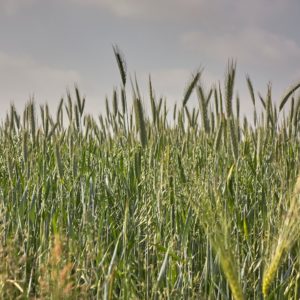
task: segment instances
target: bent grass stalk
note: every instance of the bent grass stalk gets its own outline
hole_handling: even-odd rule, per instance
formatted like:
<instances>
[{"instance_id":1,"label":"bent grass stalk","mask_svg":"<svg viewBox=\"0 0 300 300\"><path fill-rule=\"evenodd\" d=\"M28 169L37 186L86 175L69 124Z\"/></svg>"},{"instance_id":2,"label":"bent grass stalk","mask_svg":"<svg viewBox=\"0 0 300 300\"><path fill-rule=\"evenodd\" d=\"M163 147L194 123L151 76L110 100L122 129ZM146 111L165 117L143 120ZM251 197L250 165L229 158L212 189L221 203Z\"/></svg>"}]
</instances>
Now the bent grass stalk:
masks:
<instances>
[{"instance_id":1,"label":"bent grass stalk","mask_svg":"<svg viewBox=\"0 0 300 300\"><path fill-rule=\"evenodd\" d=\"M278 241L274 252L270 259L265 271L263 278L262 290L265 298L268 298L270 288L280 264L282 260L285 253L288 253L291 248L300 236L300 230L299 232L300 222L299 218L300 214L300 204L299 200L300 190L300 176L298 176L294 189L289 209L287 214L282 225L282 229L278 238Z\"/></svg>"}]
</instances>

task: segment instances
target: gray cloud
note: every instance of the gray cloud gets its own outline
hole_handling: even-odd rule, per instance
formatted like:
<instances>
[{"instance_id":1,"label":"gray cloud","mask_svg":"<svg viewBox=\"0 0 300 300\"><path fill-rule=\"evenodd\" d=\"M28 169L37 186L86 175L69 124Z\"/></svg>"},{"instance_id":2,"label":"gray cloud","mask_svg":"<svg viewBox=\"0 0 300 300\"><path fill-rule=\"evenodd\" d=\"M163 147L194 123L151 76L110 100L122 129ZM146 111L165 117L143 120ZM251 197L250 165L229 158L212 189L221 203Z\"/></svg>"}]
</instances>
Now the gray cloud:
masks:
<instances>
[{"instance_id":1,"label":"gray cloud","mask_svg":"<svg viewBox=\"0 0 300 300\"><path fill-rule=\"evenodd\" d=\"M14 14L23 7L24 7L31 4L35 2L37 0L1 0L0 3L0 12L2 12L7 15L12 15Z\"/></svg>"},{"instance_id":2,"label":"gray cloud","mask_svg":"<svg viewBox=\"0 0 300 300\"><path fill-rule=\"evenodd\" d=\"M29 96L34 95L36 100L40 102L48 101L50 103L56 103L63 94L68 84L72 88L75 82L80 82L81 78L78 72L74 70L69 70L54 68L46 64L37 62L30 58L10 55L0 52L0 67L1 97L0 101L7 104L2 105L2 113L8 109L9 103L10 101L23 106L25 102L29 101Z\"/></svg>"},{"instance_id":3,"label":"gray cloud","mask_svg":"<svg viewBox=\"0 0 300 300\"><path fill-rule=\"evenodd\" d=\"M35 93L37 101L57 101L64 93L66 86L72 87L74 82L78 82L83 91L87 93L88 103L92 112L102 110L104 95L110 92L119 79L113 56L108 55L111 44L118 43L128 58L128 65L130 73L136 71L146 97L148 73L152 75L153 83L159 96L164 95L173 102L181 100L185 85L190 77L194 67L201 65L206 68L203 75L203 83L208 87L218 79L222 80L227 60L232 57L238 60L237 90L247 98L247 87L243 86L245 73L249 72L260 90L264 90L268 80L273 80L276 95L292 81L299 79L300 40L297 31L295 14L300 8L300 3L296 0L258 0L248 1L226 0L151 0L60 0L0 0L0 15L7 15L0 19L0 32L1 36L0 57L1 108L5 110L10 100L22 103L27 100L30 93Z\"/></svg>"},{"instance_id":4,"label":"gray cloud","mask_svg":"<svg viewBox=\"0 0 300 300\"><path fill-rule=\"evenodd\" d=\"M131 17L141 19L147 18L156 19L168 16L173 17L175 12L176 16L180 12L182 15L188 12L190 13L198 9L203 8L204 0L188 0L184 1L178 0L167 0L163 1L157 0L148 1L144 0L111 1L109 0L68 0L68 1L86 6L92 6L100 8L109 10L114 14L121 17Z\"/></svg>"},{"instance_id":5,"label":"gray cloud","mask_svg":"<svg viewBox=\"0 0 300 300\"><path fill-rule=\"evenodd\" d=\"M224 62L229 58L235 58L243 64L257 64L258 66L269 65L277 66L275 68L287 67L300 59L300 46L293 39L266 31L262 29L254 28L233 32L229 32L225 34L219 35L217 33L211 34L202 31L194 32L188 32L182 35L180 40L183 45L191 50L200 52L220 62Z\"/></svg>"},{"instance_id":6,"label":"gray cloud","mask_svg":"<svg viewBox=\"0 0 300 300\"><path fill-rule=\"evenodd\" d=\"M249 24L254 24L265 19L276 18L286 10L293 4L298 3L294 0L257 0L247 1L225 0L183 0L154 0L150 1L146 0L126 0L122 1L100 0L66 0L71 3L86 6L92 6L101 9L107 10L118 17L133 18L141 20L172 20L181 21L186 24L193 20L198 20L200 24L208 21L210 24L224 22L228 24L233 23L237 20Z\"/></svg>"}]
</instances>

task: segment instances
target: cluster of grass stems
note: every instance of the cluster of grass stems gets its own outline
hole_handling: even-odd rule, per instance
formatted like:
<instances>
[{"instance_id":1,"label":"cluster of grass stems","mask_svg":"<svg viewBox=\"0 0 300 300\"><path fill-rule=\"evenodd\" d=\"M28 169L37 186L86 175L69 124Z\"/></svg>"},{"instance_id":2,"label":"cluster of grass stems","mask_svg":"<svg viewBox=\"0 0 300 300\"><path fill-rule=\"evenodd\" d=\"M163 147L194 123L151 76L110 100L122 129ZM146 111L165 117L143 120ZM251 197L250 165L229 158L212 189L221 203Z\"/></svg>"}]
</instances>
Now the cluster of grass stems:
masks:
<instances>
[{"instance_id":1,"label":"cluster of grass stems","mask_svg":"<svg viewBox=\"0 0 300 300\"><path fill-rule=\"evenodd\" d=\"M5 299L273 299L300 299L300 246L299 241L300 209L299 152L300 98L295 96L300 85L291 86L278 107L272 100L270 84L264 96L256 92L248 75L249 98L253 103L253 116L240 117L240 99L236 97L234 84L236 69L234 62L229 62L224 82L206 90L199 82L203 72L196 72L187 87L181 102L170 111L165 99L156 97L149 76L149 115L146 109L136 80L132 80L128 89L125 61L118 48L113 47L121 76L121 87L114 90L111 100L106 99L106 115L94 116L84 113L85 101L76 86L74 102L70 93L59 104L56 115L51 115L48 105L41 105L39 114L33 101L28 103L22 115L12 106L0 129L0 298ZM191 108L189 101L193 91L197 94L199 105ZM281 110L287 101L291 105L285 116ZM133 106L127 105L129 95L133 96Z\"/></svg>"}]
</instances>

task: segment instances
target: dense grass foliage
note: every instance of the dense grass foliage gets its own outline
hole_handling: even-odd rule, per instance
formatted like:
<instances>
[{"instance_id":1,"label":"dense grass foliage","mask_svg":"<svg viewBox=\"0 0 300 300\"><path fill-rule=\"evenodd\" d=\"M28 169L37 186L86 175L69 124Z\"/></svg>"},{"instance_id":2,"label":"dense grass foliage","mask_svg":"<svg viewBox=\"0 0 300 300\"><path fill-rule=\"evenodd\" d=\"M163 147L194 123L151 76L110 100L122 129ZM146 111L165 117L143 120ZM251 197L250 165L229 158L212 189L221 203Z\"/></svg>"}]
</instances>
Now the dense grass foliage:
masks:
<instances>
[{"instance_id":1,"label":"dense grass foliage","mask_svg":"<svg viewBox=\"0 0 300 300\"><path fill-rule=\"evenodd\" d=\"M300 99L294 98L295 86L283 98L282 106L287 102L291 103L290 110L284 118L271 99L271 85L267 90L266 97L258 96L248 76L249 97L253 103L253 116L241 120L239 114L239 99L234 98L235 64L229 63L224 85L213 86L208 92L199 84L200 72L194 75L181 103L168 113L164 99L156 99L150 79L149 83L150 113L146 113L137 82L129 89L126 85L126 71L123 59L118 49L114 48L122 80L121 88L114 91L112 101L106 100L106 115L98 118L84 113L85 101L76 87L76 98L72 99L70 94L60 102L56 115L51 117L47 104L37 110L35 103L29 102L21 116L13 107L0 128L0 296L4 299L48 299L268 299L300 299L299 199L300 181L296 184L299 167L299 150ZM197 94L200 106L190 107L189 99L194 90ZM133 108L126 106L130 92L133 96Z\"/></svg>"}]
</instances>

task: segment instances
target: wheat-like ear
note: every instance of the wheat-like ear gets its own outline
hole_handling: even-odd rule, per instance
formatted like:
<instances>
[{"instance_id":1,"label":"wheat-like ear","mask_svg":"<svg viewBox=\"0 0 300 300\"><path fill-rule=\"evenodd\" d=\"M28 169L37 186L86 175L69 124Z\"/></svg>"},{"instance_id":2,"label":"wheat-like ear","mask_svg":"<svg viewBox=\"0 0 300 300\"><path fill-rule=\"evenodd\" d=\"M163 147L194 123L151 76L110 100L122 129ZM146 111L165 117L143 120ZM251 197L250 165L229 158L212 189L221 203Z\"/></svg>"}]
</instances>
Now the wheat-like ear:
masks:
<instances>
[{"instance_id":1,"label":"wheat-like ear","mask_svg":"<svg viewBox=\"0 0 300 300\"><path fill-rule=\"evenodd\" d=\"M113 91L113 113L114 117L116 117L118 112L118 98L117 91L115 88Z\"/></svg>"},{"instance_id":2,"label":"wheat-like ear","mask_svg":"<svg viewBox=\"0 0 300 300\"><path fill-rule=\"evenodd\" d=\"M149 93L151 106L152 118L153 124L157 123L156 122L156 116L157 112L155 98L154 94L151 80L151 76L149 74Z\"/></svg>"},{"instance_id":3,"label":"wheat-like ear","mask_svg":"<svg viewBox=\"0 0 300 300\"><path fill-rule=\"evenodd\" d=\"M116 44L115 46L114 44L113 49L117 62L121 77L124 88L126 84L127 71L126 64L124 57L121 53L120 50Z\"/></svg>"},{"instance_id":4,"label":"wheat-like ear","mask_svg":"<svg viewBox=\"0 0 300 300\"><path fill-rule=\"evenodd\" d=\"M235 78L236 68L236 63L233 61L229 61L228 64L226 77L225 81L226 81L225 86L226 106L226 110L227 116L229 119L232 115L232 102L234 87Z\"/></svg>"},{"instance_id":5,"label":"wheat-like ear","mask_svg":"<svg viewBox=\"0 0 300 300\"><path fill-rule=\"evenodd\" d=\"M235 123L233 118L230 118L229 120L229 124L230 134L231 142L232 152L235 159L236 160L238 160L239 155L238 144L237 138L235 130Z\"/></svg>"},{"instance_id":6,"label":"wheat-like ear","mask_svg":"<svg viewBox=\"0 0 300 300\"><path fill-rule=\"evenodd\" d=\"M255 97L253 85L252 83L249 75L246 75L246 79L248 88L250 93L251 99L254 106L255 108Z\"/></svg>"},{"instance_id":7,"label":"wheat-like ear","mask_svg":"<svg viewBox=\"0 0 300 300\"><path fill-rule=\"evenodd\" d=\"M134 102L135 117L136 119L136 125L139 132L140 141L143 147L145 147L147 143L147 134L146 125L144 117L143 107L140 99L136 98L135 97Z\"/></svg>"},{"instance_id":8,"label":"wheat-like ear","mask_svg":"<svg viewBox=\"0 0 300 300\"><path fill-rule=\"evenodd\" d=\"M203 228L207 235L209 241L213 249L219 260L219 263L221 267L232 293L232 298L235 300L244 300L244 296L242 288L240 283L239 274L236 262L234 259L234 255L232 247L227 237L228 235L228 223L225 217L222 212L218 206L214 207L211 204L210 198L203 198L203 205L202 209L200 209L198 203L191 199L191 204L194 211L197 216L201 221ZM233 170L234 165L230 168ZM205 208L203 211L204 206Z\"/></svg>"},{"instance_id":9,"label":"wheat-like ear","mask_svg":"<svg viewBox=\"0 0 300 300\"><path fill-rule=\"evenodd\" d=\"M294 189L289 209L287 214L283 222L281 231L279 235L278 240L273 253L265 270L263 278L262 289L263 294L265 299L268 297L270 288L280 264L284 256L284 254L288 253L294 244L298 239L300 235L299 229L300 223L299 219L300 209L299 197L300 191L300 176L298 176Z\"/></svg>"},{"instance_id":10,"label":"wheat-like ear","mask_svg":"<svg viewBox=\"0 0 300 300\"><path fill-rule=\"evenodd\" d=\"M202 125L206 133L209 133L210 127L209 129L209 124L207 108L207 101L204 95L204 92L201 86L197 86L197 92L199 103L200 108L201 112L202 121Z\"/></svg>"},{"instance_id":11,"label":"wheat-like ear","mask_svg":"<svg viewBox=\"0 0 300 300\"><path fill-rule=\"evenodd\" d=\"M214 151L216 151L216 153L219 149L221 138L222 137L223 123L221 120L217 131L217 132L214 143Z\"/></svg>"},{"instance_id":12,"label":"wheat-like ear","mask_svg":"<svg viewBox=\"0 0 300 300\"><path fill-rule=\"evenodd\" d=\"M244 297L241 285L239 281L238 274L236 267L233 256L230 250L225 247L224 246L220 240L224 239L221 235L217 235L218 240L211 240L212 246L216 253L219 258L221 267L232 292L232 296L234 300L242 300L245 298Z\"/></svg>"},{"instance_id":13,"label":"wheat-like ear","mask_svg":"<svg viewBox=\"0 0 300 300\"><path fill-rule=\"evenodd\" d=\"M35 105L33 99L32 99L29 104L28 109L29 107L29 117L31 129L31 131L33 142L35 141L36 130L35 109Z\"/></svg>"},{"instance_id":14,"label":"wheat-like ear","mask_svg":"<svg viewBox=\"0 0 300 300\"><path fill-rule=\"evenodd\" d=\"M201 71L198 71L191 81L187 86L184 94L183 101L183 105L184 107L187 103L190 97L193 90L197 84L199 80L201 75Z\"/></svg>"},{"instance_id":15,"label":"wheat-like ear","mask_svg":"<svg viewBox=\"0 0 300 300\"><path fill-rule=\"evenodd\" d=\"M299 83L292 85L283 97L280 104L279 108L280 112L284 106L289 98L300 86L300 81Z\"/></svg>"}]
</instances>

